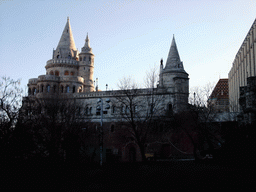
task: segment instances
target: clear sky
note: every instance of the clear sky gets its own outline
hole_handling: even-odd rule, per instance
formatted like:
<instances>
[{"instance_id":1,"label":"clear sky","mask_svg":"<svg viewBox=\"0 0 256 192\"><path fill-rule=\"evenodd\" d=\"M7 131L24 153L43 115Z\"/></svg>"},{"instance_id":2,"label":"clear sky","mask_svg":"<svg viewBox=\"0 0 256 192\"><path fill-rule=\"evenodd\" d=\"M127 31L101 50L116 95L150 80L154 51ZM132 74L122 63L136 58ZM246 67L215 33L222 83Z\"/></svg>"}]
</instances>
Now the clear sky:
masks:
<instances>
[{"instance_id":1,"label":"clear sky","mask_svg":"<svg viewBox=\"0 0 256 192\"><path fill-rule=\"evenodd\" d=\"M146 71L155 65L159 67L161 57L166 62L172 38L174 33L179 53L185 69L189 73L190 87L202 86L209 82L217 82L219 78L227 78L236 54L256 17L256 0L251 0L66 0L0 0L0 76L8 76L14 79L22 78L22 89L26 86L29 78L35 78L46 73L45 67L46 61L52 58L52 50L56 48L69 15L72 30L76 46L81 51L88 31L90 42L95 58L94 79L99 78L99 88L105 91L105 85L109 84L109 89L117 89L117 82L125 76L131 76L142 86Z\"/></svg>"}]
</instances>

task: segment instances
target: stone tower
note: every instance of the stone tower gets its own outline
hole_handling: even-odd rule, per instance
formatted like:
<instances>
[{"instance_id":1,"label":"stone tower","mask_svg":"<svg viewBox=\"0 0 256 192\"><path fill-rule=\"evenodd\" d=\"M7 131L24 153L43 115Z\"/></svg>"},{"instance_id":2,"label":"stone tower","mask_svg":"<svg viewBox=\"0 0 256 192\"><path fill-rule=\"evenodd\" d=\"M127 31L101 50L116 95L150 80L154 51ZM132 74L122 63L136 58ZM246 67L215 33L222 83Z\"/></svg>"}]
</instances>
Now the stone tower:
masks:
<instances>
[{"instance_id":1,"label":"stone tower","mask_svg":"<svg viewBox=\"0 0 256 192\"><path fill-rule=\"evenodd\" d=\"M90 92L94 91L93 79L94 65L94 55L92 52L92 48L90 47L90 43L89 38L87 33L87 36L85 40L85 44L80 54L79 55L79 72L78 70L79 76L80 76L84 78L84 92Z\"/></svg>"},{"instance_id":2,"label":"stone tower","mask_svg":"<svg viewBox=\"0 0 256 192\"><path fill-rule=\"evenodd\" d=\"M166 63L165 68L163 65L163 60L161 60L160 67L159 81L159 85L158 88L169 93L173 96L171 102L172 106L171 106L175 112L178 112L186 109L188 103L189 89L189 82L188 73L184 70L183 63L180 59L180 58L175 40L174 35L172 41L171 45Z\"/></svg>"},{"instance_id":3,"label":"stone tower","mask_svg":"<svg viewBox=\"0 0 256 192\"><path fill-rule=\"evenodd\" d=\"M69 94L81 92L90 92L94 91L93 79L94 57L89 42L88 33L86 38L84 48L83 46L81 54L76 47L71 28L69 18L68 18L57 47L53 52L52 59L48 60L45 67L46 69L46 75L41 75L37 78L29 79L28 87L29 95L37 95L37 97L52 97L57 94L63 94L61 93Z\"/></svg>"}]
</instances>

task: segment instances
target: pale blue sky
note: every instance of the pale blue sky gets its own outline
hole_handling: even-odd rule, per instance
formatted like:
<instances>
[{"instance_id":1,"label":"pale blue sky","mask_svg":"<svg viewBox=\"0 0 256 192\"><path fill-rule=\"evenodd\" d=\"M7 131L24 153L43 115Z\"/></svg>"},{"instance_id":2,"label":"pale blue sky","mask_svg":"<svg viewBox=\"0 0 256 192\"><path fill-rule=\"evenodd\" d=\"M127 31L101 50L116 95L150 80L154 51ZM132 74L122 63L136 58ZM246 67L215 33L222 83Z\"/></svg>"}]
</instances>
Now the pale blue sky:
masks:
<instances>
[{"instance_id":1,"label":"pale blue sky","mask_svg":"<svg viewBox=\"0 0 256 192\"><path fill-rule=\"evenodd\" d=\"M256 0L250 0L121 0L68 0L38 0L0 0L0 57L1 61L0 76L9 76L14 79L22 78L22 89L26 86L29 78L35 78L45 73L46 61L52 58L52 50L56 48L69 15L76 47L81 51L88 31L90 43L95 55L95 66L94 79L99 78L99 88L104 90L107 83L110 89L116 89L118 80L125 76L131 76L142 85L146 70L155 65L159 68L160 59L163 58L165 64L174 33L181 60L182 60L185 70L189 73L190 87L204 85L208 82L217 82L219 78L227 78L236 54L256 17Z\"/></svg>"}]
</instances>

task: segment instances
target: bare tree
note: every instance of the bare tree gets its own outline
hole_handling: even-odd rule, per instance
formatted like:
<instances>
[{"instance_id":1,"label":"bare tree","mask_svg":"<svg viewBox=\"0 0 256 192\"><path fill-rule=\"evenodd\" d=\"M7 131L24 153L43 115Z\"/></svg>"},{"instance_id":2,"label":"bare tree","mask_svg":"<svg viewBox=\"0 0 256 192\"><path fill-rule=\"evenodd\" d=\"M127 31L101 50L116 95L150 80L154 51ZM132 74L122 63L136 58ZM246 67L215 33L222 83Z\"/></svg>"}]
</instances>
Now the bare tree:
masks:
<instances>
[{"instance_id":1,"label":"bare tree","mask_svg":"<svg viewBox=\"0 0 256 192\"><path fill-rule=\"evenodd\" d=\"M65 97L46 98L42 98L30 97L26 103L23 110L23 123L30 124L34 133L35 142L38 147L36 153L45 156L49 156L52 160L65 157L71 159L78 155L79 151L79 138L82 132L82 128L87 126L89 119L85 120L80 117L85 113L86 104L82 105L80 103L76 103L76 100L71 98Z\"/></svg>"},{"instance_id":2,"label":"bare tree","mask_svg":"<svg viewBox=\"0 0 256 192\"><path fill-rule=\"evenodd\" d=\"M202 87L196 87L192 89L193 96L189 99L191 104L188 116L190 116L190 121L193 126L193 130L196 131L198 140L196 141L190 136L188 131L183 128L186 132L190 138L194 146L194 152L195 158L199 157L199 151L205 151L205 148L207 148L207 153L214 154L214 149L218 148L222 141L220 131L217 125L214 123L218 114L214 107L214 103L210 102L209 103L209 99L214 87L214 83L209 83Z\"/></svg>"},{"instance_id":3,"label":"bare tree","mask_svg":"<svg viewBox=\"0 0 256 192\"><path fill-rule=\"evenodd\" d=\"M15 80L11 79L8 77L2 77L0 83L0 147L1 153L5 153L4 151L8 148L7 146L11 137L13 131L17 122L21 105L22 94L22 90L19 86L20 84L20 80Z\"/></svg>"},{"instance_id":4,"label":"bare tree","mask_svg":"<svg viewBox=\"0 0 256 192\"><path fill-rule=\"evenodd\" d=\"M14 80L6 77L2 77L2 79L0 83L0 119L1 127L5 125L8 129L13 128L18 117L20 106L21 108L22 90L19 86L20 84L20 80Z\"/></svg>"},{"instance_id":5,"label":"bare tree","mask_svg":"<svg viewBox=\"0 0 256 192\"><path fill-rule=\"evenodd\" d=\"M115 97L115 99L120 109L119 117L120 117L122 121L126 126L135 142L136 142L140 150L141 156L143 161L147 160L146 159L145 154L145 145L148 141L153 125L154 120L163 114L163 108L162 101L164 96L157 93L157 89L155 87L157 80L156 75L154 70L150 71L152 72L147 73L147 77L145 83L147 87L146 89L139 89L138 86L130 77L121 79L118 85L121 94Z\"/></svg>"}]
</instances>

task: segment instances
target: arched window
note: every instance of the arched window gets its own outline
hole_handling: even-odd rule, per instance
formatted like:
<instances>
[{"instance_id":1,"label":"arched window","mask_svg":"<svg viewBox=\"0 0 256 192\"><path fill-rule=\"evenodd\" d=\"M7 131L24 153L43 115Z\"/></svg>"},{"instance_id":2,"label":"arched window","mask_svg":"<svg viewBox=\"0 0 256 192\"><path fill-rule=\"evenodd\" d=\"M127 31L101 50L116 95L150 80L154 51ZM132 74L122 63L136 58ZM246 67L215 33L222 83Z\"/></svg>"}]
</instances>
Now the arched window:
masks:
<instances>
[{"instance_id":1,"label":"arched window","mask_svg":"<svg viewBox=\"0 0 256 192\"><path fill-rule=\"evenodd\" d=\"M86 106L85 115L88 115L89 111L89 108L87 107Z\"/></svg>"},{"instance_id":2,"label":"arched window","mask_svg":"<svg viewBox=\"0 0 256 192\"><path fill-rule=\"evenodd\" d=\"M75 85L74 87L73 85L73 93L75 93L76 89Z\"/></svg>"},{"instance_id":3,"label":"arched window","mask_svg":"<svg viewBox=\"0 0 256 192\"><path fill-rule=\"evenodd\" d=\"M28 95L31 95L31 88L29 88L28 91Z\"/></svg>"},{"instance_id":4,"label":"arched window","mask_svg":"<svg viewBox=\"0 0 256 192\"><path fill-rule=\"evenodd\" d=\"M74 73L73 71L69 73L71 74L69 75L72 75L73 77Z\"/></svg>"},{"instance_id":5,"label":"arched window","mask_svg":"<svg viewBox=\"0 0 256 192\"><path fill-rule=\"evenodd\" d=\"M85 58L84 56L83 61L86 61L86 57Z\"/></svg>"},{"instance_id":6,"label":"arched window","mask_svg":"<svg viewBox=\"0 0 256 192\"><path fill-rule=\"evenodd\" d=\"M70 89L69 91L69 86L66 87L66 92L69 93Z\"/></svg>"},{"instance_id":7,"label":"arched window","mask_svg":"<svg viewBox=\"0 0 256 192\"><path fill-rule=\"evenodd\" d=\"M79 60L82 61L82 57L80 57Z\"/></svg>"},{"instance_id":8,"label":"arched window","mask_svg":"<svg viewBox=\"0 0 256 192\"><path fill-rule=\"evenodd\" d=\"M116 107L114 106L112 106L112 113L115 113L116 109Z\"/></svg>"},{"instance_id":9,"label":"arched window","mask_svg":"<svg viewBox=\"0 0 256 192\"><path fill-rule=\"evenodd\" d=\"M36 88L33 88L33 93L31 94L35 95L36 93Z\"/></svg>"},{"instance_id":10,"label":"arched window","mask_svg":"<svg viewBox=\"0 0 256 192\"><path fill-rule=\"evenodd\" d=\"M44 90L44 85L41 85L41 91L43 94Z\"/></svg>"},{"instance_id":11,"label":"arched window","mask_svg":"<svg viewBox=\"0 0 256 192\"><path fill-rule=\"evenodd\" d=\"M50 75L54 75L53 71L50 71Z\"/></svg>"},{"instance_id":12,"label":"arched window","mask_svg":"<svg viewBox=\"0 0 256 192\"><path fill-rule=\"evenodd\" d=\"M93 114L92 113L92 107L90 107L89 111L89 115Z\"/></svg>"},{"instance_id":13,"label":"arched window","mask_svg":"<svg viewBox=\"0 0 256 192\"><path fill-rule=\"evenodd\" d=\"M68 55L68 59L71 59L71 57L72 56Z\"/></svg>"},{"instance_id":14,"label":"arched window","mask_svg":"<svg viewBox=\"0 0 256 192\"><path fill-rule=\"evenodd\" d=\"M56 93L56 85L54 85L53 88L53 93Z\"/></svg>"},{"instance_id":15,"label":"arched window","mask_svg":"<svg viewBox=\"0 0 256 192\"><path fill-rule=\"evenodd\" d=\"M55 71L55 76L59 76L59 71Z\"/></svg>"},{"instance_id":16,"label":"arched window","mask_svg":"<svg viewBox=\"0 0 256 192\"><path fill-rule=\"evenodd\" d=\"M170 111L171 113L172 109L172 104L169 103L168 106L168 111Z\"/></svg>"},{"instance_id":17,"label":"arched window","mask_svg":"<svg viewBox=\"0 0 256 192\"><path fill-rule=\"evenodd\" d=\"M64 88L62 84L61 86L61 93L65 92L64 91Z\"/></svg>"},{"instance_id":18,"label":"arched window","mask_svg":"<svg viewBox=\"0 0 256 192\"><path fill-rule=\"evenodd\" d=\"M49 94L50 90L50 85L47 85L47 91Z\"/></svg>"},{"instance_id":19,"label":"arched window","mask_svg":"<svg viewBox=\"0 0 256 192\"><path fill-rule=\"evenodd\" d=\"M57 55L57 59L61 58L60 57L60 55Z\"/></svg>"},{"instance_id":20,"label":"arched window","mask_svg":"<svg viewBox=\"0 0 256 192\"><path fill-rule=\"evenodd\" d=\"M125 113L128 114L129 112L129 108L130 107L126 106Z\"/></svg>"},{"instance_id":21,"label":"arched window","mask_svg":"<svg viewBox=\"0 0 256 192\"><path fill-rule=\"evenodd\" d=\"M69 73L70 72L66 71L65 70L64 75L69 75Z\"/></svg>"}]
</instances>

